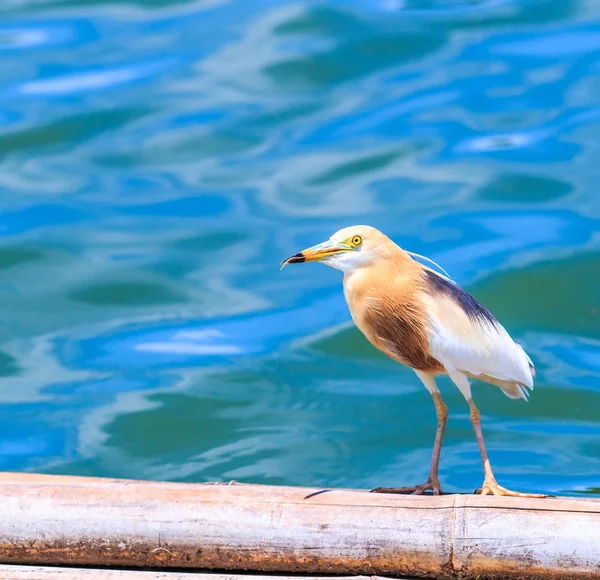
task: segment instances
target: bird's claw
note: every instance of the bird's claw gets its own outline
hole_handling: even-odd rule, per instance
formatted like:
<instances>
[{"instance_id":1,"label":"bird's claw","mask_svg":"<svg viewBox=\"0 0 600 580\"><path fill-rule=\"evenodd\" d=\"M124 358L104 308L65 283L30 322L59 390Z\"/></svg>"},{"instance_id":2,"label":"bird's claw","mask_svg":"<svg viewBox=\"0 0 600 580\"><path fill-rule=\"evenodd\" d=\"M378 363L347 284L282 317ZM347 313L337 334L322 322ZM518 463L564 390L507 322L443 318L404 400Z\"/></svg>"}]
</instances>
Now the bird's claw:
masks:
<instances>
[{"instance_id":1,"label":"bird's claw","mask_svg":"<svg viewBox=\"0 0 600 580\"><path fill-rule=\"evenodd\" d=\"M408 487L394 488L379 487L371 490L371 493L383 493L400 494L421 495L425 493L426 491L431 490L433 495L439 495L443 494L438 480L428 480L426 483Z\"/></svg>"},{"instance_id":2,"label":"bird's claw","mask_svg":"<svg viewBox=\"0 0 600 580\"><path fill-rule=\"evenodd\" d=\"M485 479L483 486L475 491L476 494L484 495L507 496L513 497L536 498L544 498L553 497L545 494L523 493L509 490L501 486L494 480L489 480Z\"/></svg>"}]
</instances>

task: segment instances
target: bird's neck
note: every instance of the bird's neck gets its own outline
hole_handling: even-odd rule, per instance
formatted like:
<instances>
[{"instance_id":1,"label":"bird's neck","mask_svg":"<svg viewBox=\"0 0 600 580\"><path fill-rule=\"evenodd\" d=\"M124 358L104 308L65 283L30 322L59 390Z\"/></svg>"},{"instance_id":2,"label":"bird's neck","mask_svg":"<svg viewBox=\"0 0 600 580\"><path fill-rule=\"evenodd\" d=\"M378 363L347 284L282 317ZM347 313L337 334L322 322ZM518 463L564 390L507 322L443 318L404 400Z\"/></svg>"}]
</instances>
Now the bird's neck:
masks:
<instances>
[{"instance_id":1,"label":"bird's neck","mask_svg":"<svg viewBox=\"0 0 600 580\"><path fill-rule=\"evenodd\" d=\"M404 273L409 276L414 275L416 271L420 269L420 265L416 262L403 250L396 246L393 252L379 255L373 260L350 270L344 272L344 284L350 283L353 280L384 277L388 275L394 277Z\"/></svg>"},{"instance_id":2,"label":"bird's neck","mask_svg":"<svg viewBox=\"0 0 600 580\"><path fill-rule=\"evenodd\" d=\"M352 318L359 329L373 342L370 332L368 318L375 312L381 312L385 305L392 305L393 309L400 311L404 309L413 312L413 302L421 286L422 272L420 265L406 255L406 259L390 260L381 261L367 267L359 268L344 275L344 293Z\"/></svg>"},{"instance_id":3,"label":"bird's neck","mask_svg":"<svg viewBox=\"0 0 600 580\"><path fill-rule=\"evenodd\" d=\"M405 252L398 247L398 252L386 257L344 273L344 289L347 299L354 294L354 295L372 291L383 290L403 281L407 281L421 279L422 266L416 262Z\"/></svg>"}]
</instances>

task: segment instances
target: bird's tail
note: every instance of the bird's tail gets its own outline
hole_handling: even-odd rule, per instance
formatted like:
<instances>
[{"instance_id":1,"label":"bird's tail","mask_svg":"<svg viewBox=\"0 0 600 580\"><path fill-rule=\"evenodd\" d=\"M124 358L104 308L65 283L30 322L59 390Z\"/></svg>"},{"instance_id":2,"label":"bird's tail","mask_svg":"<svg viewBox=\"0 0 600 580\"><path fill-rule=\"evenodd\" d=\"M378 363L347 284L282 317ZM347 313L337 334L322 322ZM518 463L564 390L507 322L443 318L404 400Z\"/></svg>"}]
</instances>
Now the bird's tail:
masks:
<instances>
[{"instance_id":1,"label":"bird's tail","mask_svg":"<svg viewBox=\"0 0 600 580\"><path fill-rule=\"evenodd\" d=\"M477 377L477 378L499 387L509 398L516 399L521 399L528 400L532 387L521 383L509 381L505 381L485 375Z\"/></svg>"},{"instance_id":2,"label":"bird's tail","mask_svg":"<svg viewBox=\"0 0 600 580\"><path fill-rule=\"evenodd\" d=\"M475 375L469 373L465 373L471 378L483 381L498 387L503 391L505 395L512 399L523 399L527 402L533 387L514 381L508 381L499 379L485 374Z\"/></svg>"}]
</instances>

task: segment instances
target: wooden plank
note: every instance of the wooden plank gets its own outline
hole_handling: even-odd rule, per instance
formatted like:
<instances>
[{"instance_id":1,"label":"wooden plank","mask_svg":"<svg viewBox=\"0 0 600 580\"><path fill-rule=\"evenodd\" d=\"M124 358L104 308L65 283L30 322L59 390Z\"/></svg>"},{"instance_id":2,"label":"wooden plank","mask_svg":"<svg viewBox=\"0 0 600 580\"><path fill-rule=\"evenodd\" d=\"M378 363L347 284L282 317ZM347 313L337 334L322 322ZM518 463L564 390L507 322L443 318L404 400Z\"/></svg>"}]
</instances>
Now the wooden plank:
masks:
<instances>
[{"instance_id":1,"label":"wooden plank","mask_svg":"<svg viewBox=\"0 0 600 580\"><path fill-rule=\"evenodd\" d=\"M600 501L587 499L531 499L451 495L434 497L385 495L338 489L310 496L315 489L245 485L220 485L143 482L18 474L0 474L0 563L185 568L320 574L415 576L437 578L558 578L572 580L598 578L600 571Z\"/></svg>"},{"instance_id":2,"label":"wooden plank","mask_svg":"<svg viewBox=\"0 0 600 580\"><path fill-rule=\"evenodd\" d=\"M0 579L5 580L117 580L332 580L332 577L306 576L278 576L250 575L215 573L188 573L168 571L146 571L106 569L51 567L7 565L0 565ZM378 576L336 576L334 580L388 580Z\"/></svg>"}]
</instances>

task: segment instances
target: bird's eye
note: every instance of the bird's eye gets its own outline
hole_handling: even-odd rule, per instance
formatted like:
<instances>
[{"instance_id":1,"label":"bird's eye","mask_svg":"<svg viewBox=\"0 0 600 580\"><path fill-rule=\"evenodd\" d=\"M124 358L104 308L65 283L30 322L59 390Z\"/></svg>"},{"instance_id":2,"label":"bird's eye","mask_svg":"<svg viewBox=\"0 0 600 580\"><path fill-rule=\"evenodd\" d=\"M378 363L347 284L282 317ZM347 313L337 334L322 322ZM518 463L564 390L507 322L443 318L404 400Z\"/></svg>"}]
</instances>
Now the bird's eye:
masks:
<instances>
[{"instance_id":1,"label":"bird's eye","mask_svg":"<svg viewBox=\"0 0 600 580\"><path fill-rule=\"evenodd\" d=\"M359 246L361 245L363 240L362 239L361 237L357 235L352 238L351 242L353 246Z\"/></svg>"}]
</instances>

